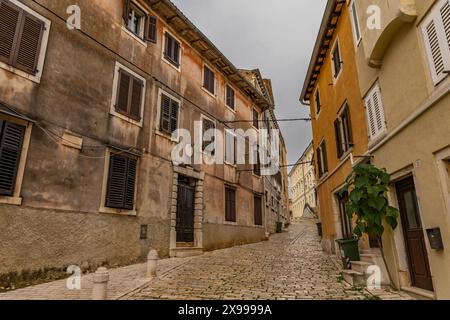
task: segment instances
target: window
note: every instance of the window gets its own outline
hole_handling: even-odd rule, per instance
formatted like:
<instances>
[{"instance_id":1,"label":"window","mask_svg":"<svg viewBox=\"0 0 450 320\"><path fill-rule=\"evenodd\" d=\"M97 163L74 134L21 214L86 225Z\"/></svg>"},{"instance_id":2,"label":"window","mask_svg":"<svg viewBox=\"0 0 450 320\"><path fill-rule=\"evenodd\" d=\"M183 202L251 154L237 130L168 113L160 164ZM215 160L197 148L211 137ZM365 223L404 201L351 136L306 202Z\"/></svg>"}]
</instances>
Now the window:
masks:
<instances>
[{"instance_id":1,"label":"window","mask_svg":"<svg viewBox=\"0 0 450 320\"><path fill-rule=\"evenodd\" d=\"M259 114L257 110L255 109L253 109L253 127L257 128L258 130L259 128Z\"/></svg>"},{"instance_id":2,"label":"window","mask_svg":"<svg viewBox=\"0 0 450 320\"><path fill-rule=\"evenodd\" d=\"M261 197L257 196L254 196L254 221L255 225L260 226L264 225L263 224L262 209L262 201Z\"/></svg>"},{"instance_id":3,"label":"window","mask_svg":"<svg viewBox=\"0 0 450 320\"><path fill-rule=\"evenodd\" d=\"M123 69L119 68L118 73L118 81L116 94L115 109L116 112L126 117L134 120L140 122L141 120L141 114L143 106L144 100L144 81L128 72Z\"/></svg>"},{"instance_id":4,"label":"window","mask_svg":"<svg viewBox=\"0 0 450 320\"><path fill-rule=\"evenodd\" d=\"M124 3L123 17L126 28L135 35L140 38L144 40L156 43L157 39L157 18L153 16L148 15L134 3L129 0L125 0Z\"/></svg>"},{"instance_id":5,"label":"window","mask_svg":"<svg viewBox=\"0 0 450 320\"><path fill-rule=\"evenodd\" d=\"M30 9L25 10L20 2L16 6L12 1L0 0L0 60L11 66L34 76L41 73L43 66L43 57L41 57L41 46L48 36L48 31L50 24L49 20L44 21L43 19L39 18L37 14L32 14Z\"/></svg>"},{"instance_id":6,"label":"window","mask_svg":"<svg viewBox=\"0 0 450 320\"><path fill-rule=\"evenodd\" d=\"M346 208L349 200L349 196L347 192L345 194L341 196L338 194L336 195L338 199L339 205L339 209L341 226L342 238L345 239L351 239L353 238L353 234L352 223L351 219L347 213L347 208Z\"/></svg>"},{"instance_id":7,"label":"window","mask_svg":"<svg viewBox=\"0 0 450 320\"><path fill-rule=\"evenodd\" d=\"M438 84L450 74L450 0L440 0L422 23L422 31L425 43L431 73L434 85Z\"/></svg>"},{"instance_id":8,"label":"window","mask_svg":"<svg viewBox=\"0 0 450 320\"><path fill-rule=\"evenodd\" d=\"M170 63L177 68L179 68L180 64L180 49L181 47L179 42L167 32L165 32L165 39L164 54L164 58Z\"/></svg>"},{"instance_id":9,"label":"window","mask_svg":"<svg viewBox=\"0 0 450 320\"><path fill-rule=\"evenodd\" d=\"M133 210L134 208L137 169L137 159L126 155L120 155L111 153L110 158L108 178L106 198L105 206L109 208L129 210Z\"/></svg>"},{"instance_id":10,"label":"window","mask_svg":"<svg viewBox=\"0 0 450 320\"><path fill-rule=\"evenodd\" d=\"M226 143L225 144L225 162L228 164L235 165L236 163L236 135L230 131L226 131L225 134Z\"/></svg>"},{"instance_id":11,"label":"window","mask_svg":"<svg viewBox=\"0 0 450 320\"><path fill-rule=\"evenodd\" d=\"M0 120L0 195L7 196L13 196L14 194L19 164L21 156L24 137L26 128L20 125L3 120Z\"/></svg>"},{"instance_id":12,"label":"window","mask_svg":"<svg viewBox=\"0 0 450 320\"><path fill-rule=\"evenodd\" d=\"M203 87L209 92L214 95L215 93L215 75L214 73L208 66L204 65L203 82Z\"/></svg>"},{"instance_id":13,"label":"window","mask_svg":"<svg viewBox=\"0 0 450 320\"><path fill-rule=\"evenodd\" d=\"M159 130L164 133L171 135L178 127L179 102L173 99L167 95L161 92L160 107L160 119Z\"/></svg>"},{"instance_id":14,"label":"window","mask_svg":"<svg viewBox=\"0 0 450 320\"><path fill-rule=\"evenodd\" d=\"M316 111L316 115L319 115L321 110L322 105L321 104L320 92L319 88L317 88L314 96L315 106Z\"/></svg>"},{"instance_id":15,"label":"window","mask_svg":"<svg viewBox=\"0 0 450 320\"><path fill-rule=\"evenodd\" d=\"M326 143L324 139L317 150L318 168L319 177L321 177L328 172L327 152Z\"/></svg>"},{"instance_id":16,"label":"window","mask_svg":"<svg viewBox=\"0 0 450 320\"><path fill-rule=\"evenodd\" d=\"M380 88L378 83L376 83L366 96L365 99L366 113L368 121L369 138L372 140L377 138L386 131L386 125L383 106Z\"/></svg>"},{"instance_id":17,"label":"window","mask_svg":"<svg viewBox=\"0 0 450 320\"><path fill-rule=\"evenodd\" d=\"M349 109L347 103L344 108L334 123L337 151L338 158L341 158L343 154L347 152L352 146L352 135L350 117Z\"/></svg>"},{"instance_id":18,"label":"window","mask_svg":"<svg viewBox=\"0 0 450 320\"><path fill-rule=\"evenodd\" d=\"M235 110L235 90L228 85L226 87L226 105L232 109Z\"/></svg>"},{"instance_id":19,"label":"window","mask_svg":"<svg viewBox=\"0 0 450 320\"><path fill-rule=\"evenodd\" d=\"M357 9L355 0L353 0L350 5L350 11L354 36L355 44L357 47L362 39L360 26L359 22Z\"/></svg>"},{"instance_id":20,"label":"window","mask_svg":"<svg viewBox=\"0 0 450 320\"><path fill-rule=\"evenodd\" d=\"M253 165L253 173L257 176L261 176L261 164L259 151L260 147L259 145L256 145L256 164Z\"/></svg>"},{"instance_id":21,"label":"window","mask_svg":"<svg viewBox=\"0 0 450 320\"><path fill-rule=\"evenodd\" d=\"M216 154L215 153L215 132L209 130L214 130L215 128L215 122L205 117L202 117L202 132L203 136L202 151L204 152L206 151L212 155ZM213 147L210 146L212 145Z\"/></svg>"},{"instance_id":22,"label":"window","mask_svg":"<svg viewBox=\"0 0 450 320\"><path fill-rule=\"evenodd\" d=\"M342 69L342 63L340 51L339 41L336 41L336 43L332 52L332 64L334 76L334 79L337 79Z\"/></svg>"},{"instance_id":23,"label":"window","mask_svg":"<svg viewBox=\"0 0 450 320\"><path fill-rule=\"evenodd\" d=\"M236 222L236 190L232 188L228 187L225 187L225 220L228 222Z\"/></svg>"}]
</instances>

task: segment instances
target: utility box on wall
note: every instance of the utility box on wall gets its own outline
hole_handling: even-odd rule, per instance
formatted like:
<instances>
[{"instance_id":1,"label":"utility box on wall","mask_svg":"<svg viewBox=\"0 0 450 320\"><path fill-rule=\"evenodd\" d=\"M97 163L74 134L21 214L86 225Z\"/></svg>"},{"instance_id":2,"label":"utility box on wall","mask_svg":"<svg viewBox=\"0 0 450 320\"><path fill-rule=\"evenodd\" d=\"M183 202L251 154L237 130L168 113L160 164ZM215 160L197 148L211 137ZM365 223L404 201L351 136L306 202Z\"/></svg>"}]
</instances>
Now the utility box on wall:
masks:
<instances>
[{"instance_id":1,"label":"utility box on wall","mask_svg":"<svg viewBox=\"0 0 450 320\"><path fill-rule=\"evenodd\" d=\"M430 247L435 250L443 250L444 248L440 228L432 228L427 230L426 229L430 244Z\"/></svg>"}]
</instances>

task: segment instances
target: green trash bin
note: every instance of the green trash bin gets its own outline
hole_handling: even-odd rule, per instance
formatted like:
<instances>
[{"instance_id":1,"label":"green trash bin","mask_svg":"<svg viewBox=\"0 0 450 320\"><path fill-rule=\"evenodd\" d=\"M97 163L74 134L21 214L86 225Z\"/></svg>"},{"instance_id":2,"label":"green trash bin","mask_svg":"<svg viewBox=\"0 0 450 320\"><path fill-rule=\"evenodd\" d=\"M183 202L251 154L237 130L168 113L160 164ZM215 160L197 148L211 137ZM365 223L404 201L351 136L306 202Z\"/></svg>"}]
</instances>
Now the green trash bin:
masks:
<instances>
[{"instance_id":1,"label":"green trash bin","mask_svg":"<svg viewBox=\"0 0 450 320\"><path fill-rule=\"evenodd\" d=\"M358 244L359 240L358 238L354 238L352 239L344 239L336 240L340 247L344 252L344 256L342 258L343 264L344 269L348 269L351 261L360 261L360 257Z\"/></svg>"},{"instance_id":2,"label":"green trash bin","mask_svg":"<svg viewBox=\"0 0 450 320\"><path fill-rule=\"evenodd\" d=\"M281 222L276 222L276 233L282 233L282 229L283 223Z\"/></svg>"}]
</instances>

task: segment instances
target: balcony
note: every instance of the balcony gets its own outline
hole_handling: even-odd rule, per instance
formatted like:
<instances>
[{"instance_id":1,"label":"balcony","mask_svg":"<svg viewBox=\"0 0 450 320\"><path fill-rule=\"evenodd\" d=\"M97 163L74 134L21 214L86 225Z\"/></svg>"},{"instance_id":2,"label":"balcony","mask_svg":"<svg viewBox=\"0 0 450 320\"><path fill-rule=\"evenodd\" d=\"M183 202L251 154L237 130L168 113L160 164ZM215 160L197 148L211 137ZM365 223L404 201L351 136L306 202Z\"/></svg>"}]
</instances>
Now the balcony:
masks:
<instances>
[{"instance_id":1,"label":"balcony","mask_svg":"<svg viewBox=\"0 0 450 320\"><path fill-rule=\"evenodd\" d=\"M400 29L406 24L412 23L417 17L416 5L415 0L361 0L357 2L360 17L366 17L361 20L361 24L364 49L367 62L370 67L380 68L383 62L383 58L392 40ZM378 6L373 8L379 8L381 25L381 29L373 28L369 28L367 20L376 15L375 11L369 10L369 6Z\"/></svg>"}]
</instances>

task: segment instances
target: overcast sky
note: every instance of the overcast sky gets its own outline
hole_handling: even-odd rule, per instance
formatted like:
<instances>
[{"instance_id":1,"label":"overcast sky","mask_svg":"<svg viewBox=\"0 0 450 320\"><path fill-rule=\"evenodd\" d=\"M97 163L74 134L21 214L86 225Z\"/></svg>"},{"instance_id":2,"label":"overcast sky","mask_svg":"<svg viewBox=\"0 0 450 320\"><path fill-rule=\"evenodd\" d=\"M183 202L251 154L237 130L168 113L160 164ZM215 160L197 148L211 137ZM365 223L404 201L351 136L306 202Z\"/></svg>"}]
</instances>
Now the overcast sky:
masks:
<instances>
[{"instance_id":1,"label":"overcast sky","mask_svg":"<svg viewBox=\"0 0 450 320\"><path fill-rule=\"evenodd\" d=\"M272 79L276 105L276 114L278 118L296 118L309 116L309 108L300 105L299 99L301 87L303 83L326 3L327 0L172 0L185 14L219 49L237 68L249 69L260 68L263 77ZM302 122L284 122L280 124L287 144L289 165L295 163L311 140L312 136L310 124Z\"/></svg>"}]
</instances>

